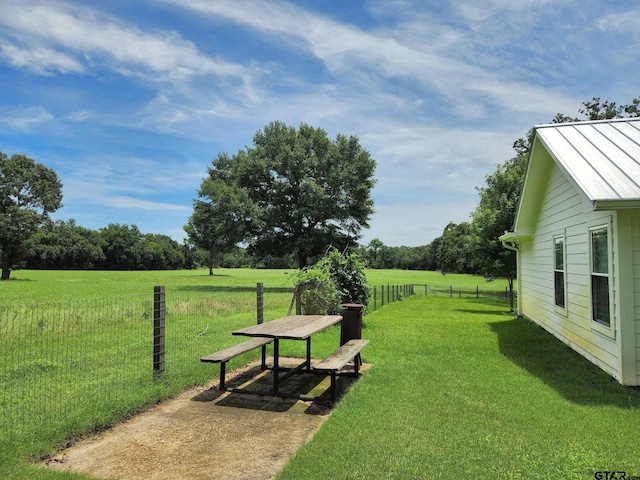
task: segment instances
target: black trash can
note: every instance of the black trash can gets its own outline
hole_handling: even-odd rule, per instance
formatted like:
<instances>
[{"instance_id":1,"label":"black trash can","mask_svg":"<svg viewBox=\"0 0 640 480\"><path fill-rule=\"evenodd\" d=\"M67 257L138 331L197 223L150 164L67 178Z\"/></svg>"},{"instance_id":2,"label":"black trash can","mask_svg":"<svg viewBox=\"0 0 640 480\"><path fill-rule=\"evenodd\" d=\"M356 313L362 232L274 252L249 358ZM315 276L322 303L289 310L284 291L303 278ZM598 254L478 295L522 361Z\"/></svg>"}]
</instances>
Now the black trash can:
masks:
<instances>
[{"instance_id":1,"label":"black trash can","mask_svg":"<svg viewBox=\"0 0 640 480\"><path fill-rule=\"evenodd\" d=\"M341 346L351 339L362 339L362 327L363 305L359 304L342 304L343 309L341 313L343 319L341 322L341 337L340 344Z\"/></svg>"}]
</instances>

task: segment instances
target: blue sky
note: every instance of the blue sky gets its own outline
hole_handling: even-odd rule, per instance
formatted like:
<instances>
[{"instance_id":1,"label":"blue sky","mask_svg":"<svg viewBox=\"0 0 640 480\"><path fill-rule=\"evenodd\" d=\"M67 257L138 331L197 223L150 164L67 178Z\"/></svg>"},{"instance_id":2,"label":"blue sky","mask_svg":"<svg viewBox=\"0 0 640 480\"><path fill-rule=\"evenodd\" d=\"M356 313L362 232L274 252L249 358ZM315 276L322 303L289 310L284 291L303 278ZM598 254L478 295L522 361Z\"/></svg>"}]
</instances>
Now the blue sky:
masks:
<instances>
[{"instance_id":1,"label":"blue sky","mask_svg":"<svg viewBox=\"0 0 640 480\"><path fill-rule=\"evenodd\" d=\"M0 0L0 150L7 154L23 153L55 170L63 183L63 206L54 216L96 230L113 223L137 225L142 232L168 234L179 242L208 165L220 152L232 153L251 145L253 134L275 119L297 127L301 122L325 129L332 138L337 134L356 135L378 163L374 193L375 212L361 242L377 238L389 246L429 244L449 222L467 221L478 202L477 189L499 164L513 156L512 143L534 125L548 122L559 112L576 116L583 102L595 96L626 104L639 95L640 2L629 0L606 2L593 0L317 1L276 2L262 1L157 0L63 1Z\"/></svg>"}]
</instances>

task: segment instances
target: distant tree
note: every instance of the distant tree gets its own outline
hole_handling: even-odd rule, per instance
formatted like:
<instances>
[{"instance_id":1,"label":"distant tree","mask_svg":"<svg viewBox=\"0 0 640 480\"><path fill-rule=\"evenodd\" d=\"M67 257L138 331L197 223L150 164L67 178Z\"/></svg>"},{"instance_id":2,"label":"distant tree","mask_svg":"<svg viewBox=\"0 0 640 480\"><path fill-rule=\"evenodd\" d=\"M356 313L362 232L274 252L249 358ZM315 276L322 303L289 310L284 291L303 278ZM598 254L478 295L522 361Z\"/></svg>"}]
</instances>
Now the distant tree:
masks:
<instances>
[{"instance_id":1,"label":"distant tree","mask_svg":"<svg viewBox=\"0 0 640 480\"><path fill-rule=\"evenodd\" d=\"M365 257L369 268L382 268L381 266L383 262L381 250L385 247L383 243L379 238L375 238L370 241L365 250Z\"/></svg>"},{"instance_id":2,"label":"distant tree","mask_svg":"<svg viewBox=\"0 0 640 480\"><path fill-rule=\"evenodd\" d=\"M143 253L144 247L142 242L143 236L136 225L131 225L110 224L105 228L100 229L100 233L103 244L103 250L105 257L102 267L109 270L139 270L143 268Z\"/></svg>"},{"instance_id":3,"label":"distant tree","mask_svg":"<svg viewBox=\"0 0 640 480\"><path fill-rule=\"evenodd\" d=\"M438 249L438 257L440 268L443 273L470 273L473 271L471 263L473 254L471 246L471 226L469 222L464 222L457 224L450 222L445 228L441 237Z\"/></svg>"},{"instance_id":4,"label":"distant tree","mask_svg":"<svg viewBox=\"0 0 640 480\"><path fill-rule=\"evenodd\" d=\"M511 291L517 274L515 252L504 248L498 237L512 229L517 209L528 160L528 150L522 150L518 155L498 166L494 173L486 176L486 186L479 188L480 202L472 214L472 232L473 264L476 271L488 278L496 277L507 278Z\"/></svg>"},{"instance_id":5,"label":"distant tree","mask_svg":"<svg viewBox=\"0 0 640 480\"><path fill-rule=\"evenodd\" d=\"M37 231L28 241L27 267L37 269L90 269L106 259L102 249L100 233L77 225L74 219L67 221L60 220L55 222L48 222Z\"/></svg>"},{"instance_id":6,"label":"distant tree","mask_svg":"<svg viewBox=\"0 0 640 480\"><path fill-rule=\"evenodd\" d=\"M233 253L238 244L244 240L252 222L258 215L256 207L249 197L247 190L236 185L233 171L234 163L227 154L220 154L214 163L217 167L208 169L209 177L204 179L198 192L199 198L194 201L194 210L187 224L183 227L190 241L199 248L206 252L205 260L209 270L209 274L213 276L213 269L216 263L220 264L225 254Z\"/></svg>"},{"instance_id":7,"label":"distant tree","mask_svg":"<svg viewBox=\"0 0 640 480\"><path fill-rule=\"evenodd\" d=\"M616 103L608 100L603 101L598 97L594 97L591 101L583 102L583 108L578 111L585 116L588 121L611 119L624 117L626 112L625 111L628 106L617 106Z\"/></svg>"},{"instance_id":8,"label":"distant tree","mask_svg":"<svg viewBox=\"0 0 640 480\"><path fill-rule=\"evenodd\" d=\"M341 250L359 240L361 229L368 227L369 218L373 211L373 202L369 194L374 184L375 162L354 136L339 135L332 142L324 130L303 124L297 130L280 122L272 122L253 136L253 147L238 151L235 155L220 154L212 163L208 178L204 180L189 224L185 229L194 242L206 248L220 251L242 242L246 243L250 252L259 257L295 254L299 268L306 267L310 259L321 256L328 246L333 245Z\"/></svg>"},{"instance_id":9,"label":"distant tree","mask_svg":"<svg viewBox=\"0 0 640 480\"><path fill-rule=\"evenodd\" d=\"M16 154L9 157L0 151L0 256L1 280L9 280L11 270L22 261L26 253L26 241L37 232L38 228L48 220L48 215L60 208L62 199L62 185L58 178L56 172L26 156Z\"/></svg>"},{"instance_id":10,"label":"distant tree","mask_svg":"<svg viewBox=\"0 0 640 480\"><path fill-rule=\"evenodd\" d=\"M185 257L179 244L169 236L160 234L144 234L142 238L142 268L146 270L170 270L183 268L185 261Z\"/></svg>"},{"instance_id":11,"label":"distant tree","mask_svg":"<svg viewBox=\"0 0 640 480\"><path fill-rule=\"evenodd\" d=\"M442 270L441 265L439 258L440 245L442 241L442 235L433 239L429 245L429 249L426 256L426 270L433 271Z\"/></svg>"}]
</instances>

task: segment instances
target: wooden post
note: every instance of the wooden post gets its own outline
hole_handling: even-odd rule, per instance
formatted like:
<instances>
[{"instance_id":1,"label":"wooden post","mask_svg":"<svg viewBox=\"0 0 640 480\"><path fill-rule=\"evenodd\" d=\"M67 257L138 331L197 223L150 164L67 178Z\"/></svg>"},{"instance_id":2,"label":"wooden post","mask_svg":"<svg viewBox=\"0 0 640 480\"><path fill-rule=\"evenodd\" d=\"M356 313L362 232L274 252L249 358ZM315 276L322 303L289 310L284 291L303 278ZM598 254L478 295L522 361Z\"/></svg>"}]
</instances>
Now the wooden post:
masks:
<instances>
[{"instance_id":1,"label":"wooden post","mask_svg":"<svg viewBox=\"0 0 640 480\"><path fill-rule=\"evenodd\" d=\"M296 289L295 293L296 299L296 315L302 315L302 306L301 289Z\"/></svg>"},{"instance_id":2,"label":"wooden post","mask_svg":"<svg viewBox=\"0 0 640 480\"><path fill-rule=\"evenodd\" d=\"M153 351L153 371L154 377L159 377L164 373L165 367L165 331L166 307L165 286L154 286L154 316Z\"/></svg>"}]
</instances>

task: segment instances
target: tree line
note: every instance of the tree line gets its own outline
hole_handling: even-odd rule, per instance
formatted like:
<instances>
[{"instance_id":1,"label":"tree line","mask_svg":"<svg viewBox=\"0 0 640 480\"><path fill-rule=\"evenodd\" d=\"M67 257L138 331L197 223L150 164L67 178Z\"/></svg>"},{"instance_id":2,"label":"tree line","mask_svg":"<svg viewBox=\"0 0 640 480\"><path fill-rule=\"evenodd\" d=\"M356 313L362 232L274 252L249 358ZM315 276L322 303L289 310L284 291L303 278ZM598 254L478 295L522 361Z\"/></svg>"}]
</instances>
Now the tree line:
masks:
<instances>
[{"instance_id":1,"label":"tree line","mask_svg":"<svg viewBox=\"0 0 640 480\"><path fill-rule=\"evenodd\" d=\"M358 244L373 212L372 188L375 184L375 161L354 136L338 135L331 140L324 130L303 124L297 129L280 122L272 122L254 135L253 145L234 154L220 153L213 161L194 201L194 210L184 228L188 238L181 244L165 235L143 233L134 225L111 224L96 231L79 226L74 220L53 222L48 215L62 206L62 185L54 171L23 155L8 156L0 151L0 267L3 279L8 279L12 268L59 269L108 269L121 270L180 269L207 266L212 274L214 267L303 268L316 262L333 249L357 253L369 268L419 269L507 278L512 282L516 274L514 252L503 247L498 237L512 228L515 217L533 138L533 130L514 142L515 156L497 166L495 172L486 176L484 186L477 188L480 199L468 222L448 223L441 235L427 245L416 247L387 247L377 238L364 245ZM624 105L594 97L579 109L580 118L557 113L551 123L639 116L640 98Z\"/></svg>"}]
</instances>

